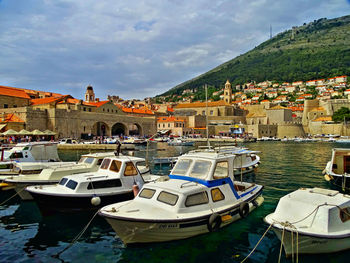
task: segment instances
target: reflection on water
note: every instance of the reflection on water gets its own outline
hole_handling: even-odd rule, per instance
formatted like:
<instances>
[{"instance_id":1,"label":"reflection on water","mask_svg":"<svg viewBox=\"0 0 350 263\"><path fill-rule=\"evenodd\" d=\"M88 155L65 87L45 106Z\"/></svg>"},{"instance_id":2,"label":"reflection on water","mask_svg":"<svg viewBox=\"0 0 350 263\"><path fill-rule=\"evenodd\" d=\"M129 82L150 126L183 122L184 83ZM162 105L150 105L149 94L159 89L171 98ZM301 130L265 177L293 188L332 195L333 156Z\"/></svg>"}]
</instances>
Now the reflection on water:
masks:
<instances>
[{"instance_id":1,"label":"reflection on water","mask_svg":"<svg viewBox=\"0 0 350 263\"><path fill-rule=\"evenodd\" d=\"M125 247L119 239L115 237L115 233L102 217L97 216L80 239L71 247L62 253L59 258L51 257L67 247L70 243L92 218L93 214L58 214L42 215L34 202L22 202L18 199L14 199L4 206L0 207L0 262L148 262L240 262L252 249L265 231L268 226L263 223L262 218L273 211L280 197L301 187L331 187L323 180L322 171L331 155L332 147L347 147L326 143L260 142L245 145L252 150L260 151L261 163L256 174L245 175L244 179L264 185L265 203L244 220L240 220L217 232L199 236L185 240L155 244L148 244ZM248 262L277 262L279 253L279 241L271 230L250 258ZM150 146L149 157L150 161L155 157L177 156L194 148L190 147L170 147L165 143L152 144ZM300 256L299 262L346 262L350 255L349 250L341 253L321 255ZM81 151L60 151L60 157L64 160L78 160L81 154L86 153ZM150 162L151 169L157 173L168 173L171 167L166 165L156 166ZM135 156L146 157L145 147L138 147ZM6 200L4 193L0 193L0 200ZM283 257L281 262L292 262Z\"/></svg>"}]
</instances>

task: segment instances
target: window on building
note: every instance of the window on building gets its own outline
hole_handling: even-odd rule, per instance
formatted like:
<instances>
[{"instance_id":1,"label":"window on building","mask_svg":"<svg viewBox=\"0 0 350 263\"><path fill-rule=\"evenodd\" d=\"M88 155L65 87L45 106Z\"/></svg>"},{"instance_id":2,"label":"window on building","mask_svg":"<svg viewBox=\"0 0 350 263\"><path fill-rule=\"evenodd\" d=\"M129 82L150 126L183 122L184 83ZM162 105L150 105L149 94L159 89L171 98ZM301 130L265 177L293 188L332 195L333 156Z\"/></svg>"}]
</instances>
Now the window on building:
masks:
<instances>
[{"instance_id":1,"label":"window on building","mask_svg":"<svg viewBox=\"0 0 350 263\"><path fill-rule=\"evenodd\" d=\"M211 110L210 113L210 115L213 115L213 110Z\"/></svg>"},{"instance_id":2,"label":"window on building","mask_svg":"<svg viewBox=\"0 0 350 263\"><path fill-rule=\"evenodd\" d=\"M83 111L86 111L86 107L83 107Z\"/></svg>"},{"instance_id":3,"label":"window on building","mask_svg":"<svg viewBox=\"0 0 350 263\"><path fill-rule=\"evenodd\" d=\"M8 104L4 104L4 108L8 108Z\"/></svg>"},{"instance_id":4,"label":"window on building","mask_svg":"<svg viewBox=\"0 0 350 263\"><path fill-rule=\"evenodd\" d=\"M170 123L168 123L168 127L170 127Z\"/></svg>"},{"instance_id":5,"label":"window on building","mask_svg":"<svg viewBox=\"0 0 350 263\"><path fill-rule=\"evenodd\" d=\"M13 105L13 108L17 108L17 105Z\"/></svg>"},{"instance_id":6,"label":"window on building","mask_svg":"<svg viewBox=\"0 0 350 263\"><path fill-rule=\"evenodd\" d=\"M204 116L205 115L205 111L202 111L202 115Z\"/></svg>"},{"instance_id":7,"label":"window on building","mask_svg":"<svg viewBox=\"0 0 350 263\"><path fill-rule=\"evenodd\" d=\"M91 108L89 108L88 111L91 112Z\"/></svg>"},{"instance_id":8,"label":"window on building","mask_svg":"<svg viewBox=\"0 0 350 263\"><path fill-rule=\"evenodd\" d=\"M163 124L163 128L165 128L165 124Z\"/></svg>"},{"instance_id":9,"label":"window on building","mask_svg":"<svg viewBox=\"0 0 350 263\"><path fill-rule=\"evenodd\" d=\"M109 112L109 109L107 109L107 112Z\"/></svg>"}]
</instances>

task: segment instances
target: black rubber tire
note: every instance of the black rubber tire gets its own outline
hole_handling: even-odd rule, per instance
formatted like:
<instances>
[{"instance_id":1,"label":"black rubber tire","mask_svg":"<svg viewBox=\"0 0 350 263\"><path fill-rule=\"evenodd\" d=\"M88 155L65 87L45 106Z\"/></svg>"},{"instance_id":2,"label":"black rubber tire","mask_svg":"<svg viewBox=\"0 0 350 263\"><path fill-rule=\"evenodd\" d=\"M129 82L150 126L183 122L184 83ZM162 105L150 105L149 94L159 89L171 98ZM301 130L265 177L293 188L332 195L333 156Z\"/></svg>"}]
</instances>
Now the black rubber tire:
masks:
<instances>
[{"instance_id":1,"label":"black rubber tire","mask_svg":"<svg viewBox=\"0 0 350 263\"><path fill-rule=\"evenodd\" d=\"M214 232L218 230L219 230L220 227L222 222L221 217L219 214L215 213L211 215L208 220L207 227L209 231L210 232Z\"/></svg>"},{"instance_id":2,"label":"black rubber tire","mask_svg":"<svg viewBox=\"0 0 350 263\"><path fill-rule=\"evenodd\" d=\"M249 204L246 202L242 202L240 205L239 210L239 215L242 217L240 218L245 218L249 213Z\"/></svg>"}]
</instances>

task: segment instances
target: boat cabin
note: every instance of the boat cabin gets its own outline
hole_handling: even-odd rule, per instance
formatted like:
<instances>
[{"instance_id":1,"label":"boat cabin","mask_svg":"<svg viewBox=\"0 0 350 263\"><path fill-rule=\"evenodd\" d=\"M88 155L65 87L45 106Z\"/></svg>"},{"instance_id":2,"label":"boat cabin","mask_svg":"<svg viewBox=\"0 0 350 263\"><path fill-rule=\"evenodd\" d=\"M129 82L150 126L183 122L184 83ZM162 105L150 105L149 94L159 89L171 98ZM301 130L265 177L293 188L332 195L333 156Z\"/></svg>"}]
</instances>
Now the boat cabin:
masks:
<instances>
[{"instance_id":1,"label":"boat cabin","mask_svg":"<svg viewBox=\"0 0 350 263\"><path fill-rule=\"evenodd\" d=\"M2 157L2 161L7 161L28 162L35 162L42 161L51 162L60 161L57 151L57 143L47 142L29 142L27 143L19 143L9 150L3 150Z\"/></svg>"},{"instance_id":2,"label":"boat cabin","mask_svg":"<svg viewBox=\"0 0 350 263\"><path fill-rule=\"evenodd\" d=\"M254 184L243 182L234 182L233 171L233 164L236 157L234 154L212 152L208 151L200 152L193 151L179 157L177 162L170 175L162 177L157 181L146 184L142 189L137 197L137 202L146 202L149 204L153 202L152 206L157 206L164 209L164 213L171 210L174 214L194 212L198 213L202 212L208 213L208 207L215 208L226 206L232 206L233 201L238 200L249 193L255 191L259 187Z\"/></svg>"},{"instance_id":3,"label":"boat cabin","mask_svg":"<svg viewBox=\"0 0 350 263\"><path fill-rule=\"evenodd\" d=\"M332 172L336 174L343 174L345 173L350 174L350 149L340 148L334 148L332 151L332 161L331 159L332 165Z\"/></svg>"},{"instance_id":4,"label":"boat cabin","mask_svg":"<svg viewBox=\"0 0 350 263\"><path fill-rule=\"evenodd\" d=\"M124 187L130 190L135 182L141 187L144 182L139 169L143 169L144 159L135 157L123 156L119 156L115 157L104 158L98 171L94 173L86 173L63 177L59 183L59 189L66 193L70 192L78 194L88 194L94 192L99 193L99 191L104 191L109 190L106 188Z\"/></svg>"}]
</instances>

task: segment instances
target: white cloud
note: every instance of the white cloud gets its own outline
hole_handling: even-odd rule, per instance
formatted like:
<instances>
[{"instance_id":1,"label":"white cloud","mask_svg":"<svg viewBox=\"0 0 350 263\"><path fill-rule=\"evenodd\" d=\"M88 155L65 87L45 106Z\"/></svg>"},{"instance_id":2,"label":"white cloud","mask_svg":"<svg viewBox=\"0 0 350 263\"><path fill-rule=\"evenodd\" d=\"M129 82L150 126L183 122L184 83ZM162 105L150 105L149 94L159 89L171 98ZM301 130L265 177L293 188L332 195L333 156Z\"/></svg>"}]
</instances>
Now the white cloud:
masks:
<instances>
[{"instance_id":1,"label":"white cloud","mask_svg":"<svg viewBox=\"0 0 350 263\"><path fill-rule=\"evenodd\" d=\"M244 53L268 38L271 24L274 34L297 25L323 17L331 18L348 14L350 9L347 0L311 0L307 1L299 0L251 0L194 1L176 0L171 1L157 0L145 1L133 0L125 1L103 0L98 1L92 0L5 0L0 2L0 70L1 84L26 88L45 89L66 94L81 98L87 84L93 85L98 96L102 99L112 92L125 98L156 96L180 83L207 71L239 54Z\"/></svg>"}]
</instances>

